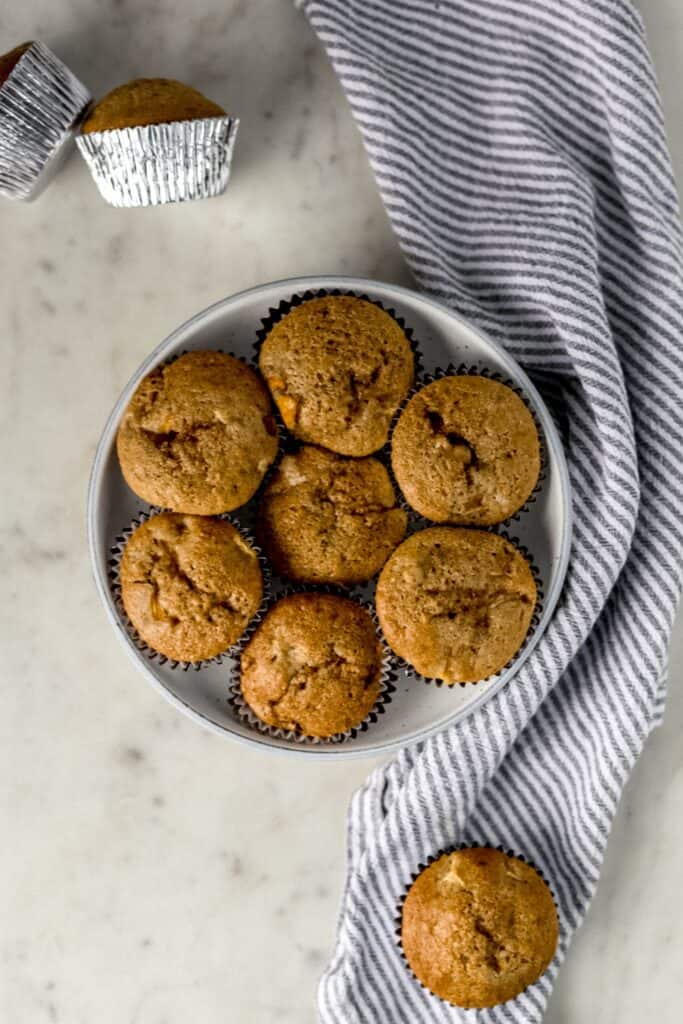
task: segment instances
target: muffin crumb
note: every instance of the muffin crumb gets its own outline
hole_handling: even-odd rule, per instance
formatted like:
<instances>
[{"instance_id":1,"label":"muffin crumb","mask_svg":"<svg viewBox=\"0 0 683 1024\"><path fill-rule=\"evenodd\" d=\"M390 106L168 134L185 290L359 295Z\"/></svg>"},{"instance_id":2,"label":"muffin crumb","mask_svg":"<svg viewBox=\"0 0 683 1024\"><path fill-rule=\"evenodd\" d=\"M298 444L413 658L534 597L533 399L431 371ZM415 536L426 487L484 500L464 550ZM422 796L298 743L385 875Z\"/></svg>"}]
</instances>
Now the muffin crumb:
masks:
<instances>
[{"instance_id":1,"label":"muffin crumb","mask_svg":"<svg viewBox=\"0 0 683 1024\"><path fill-rule=\"evenodd\" d=\"M175 661L195 662L214 657L237 641L258 609L263 596L263 579L256 552L230 523L220 519L164 512L152 517L136 529L126 544L122 557L120 571L122 601L127 615L140 637L154 650Z\"/></svg>"},{"instance_id":2,"label":"muffin crumb","mask_svg":"<svg viewBox=\"0 0 683 1024\"><path fill-rule=\"evenodd\" d=\"M334 595L311 592L283 597L270 609L246 645L241 657L240 676L243 699L266 725L315 738L328 738L360 725L372 710L380 694L383 653L370 613L355 601Z\"/></svg>"},{"instance_id":3,"label":"muffin crumb","mask_svg":"<svg viewBox=\"0 0 683 1024\"><path fill-rule=\"evenodd\" d=\"M96 132L181 121L226 116L223 108L208 99L196 89L172 79L149 79L141 78L126 83L112 90L96 104L82 125L82 133L87 134Z\"/></svg>"},{"instance_id":4,"label":"muffin crumb","mask_svg":"<svg viewBox=\"0 0 683 1024\"><path fill-rule=\"evenodd\" d=\"M386 444L392 417L413 382L414 358L406 335L394 318L372 302L351 296L325 296L307 301L295 307L273 326L264 341L259 356L259 366L288 429L301 440L320 445L340 454L359 457L371 454Z\"/></svg>"},{"instance_id":5,"label":"muffin crumb","mask_svg":"<svg viewBox=\"0 0 683 1024\"><path fill-rule=\"evenodd\" d=\"M554 956L558 939L558 918L550 890L539 874L527 864L498 850L483 847L461 850L443 855L420 873L409 889L402 909L401 940L406 960L417 979L438 997L462 1008L487 1008L514 998L543 974Z\"/></svg>"},{"instance_id":6,"label":"muffin crumb","mask_svg":"<svg viewBox=\"0 0 683 1024\"><path fill-rule=\"evenodd\" d=\"M278 573L298 581L349 585L369 580L378 572L388 557L405 535L407 520L406 512L397 506L395 493L385 466L373 458L348 459L317 447L303 445L297 452L283 456L265 490L259 506L258 537Z\"/></svg>"},{"instance_id":7,"label":"muffin crumb","mask_svg":"<svg viewBox=\"0 0 683 1024\"><path fill-rule=\"evenodd\" d=\"M520 509L532 493L540 472L540 445L534 418L522 400L509 386L482 376L456 375L439 379L425 386L412 397L401 414L393 433L391 447L392 468L406 500L419 513L432 521L484 526L502 522Z\"/></svg>"},{"instance_id":8,"label":"muffin crumb","mask_svg":"<svg viewBox=\"0 0 683 1024\"><path fill-rule=\"evenodd\" d=\"M191 514L214 515L238 508L252 497L277 454L278 444L269 395L257 375L239 360L218 351L192 351L165 365L159 366L141 381L122 418L117 435L117 453L126 482L137 495L153 505Z\"/></svg>"},{"instance_id":9,"label":"muffin crumb","mask_svg":"<svg viewBox=\"0 0 683 1024\"><path fill-rule=\"evenodd\" d=\"M536 602L536 586L529 563L513 544L499 535L484 531L451 527L432 527L414 534L402 543L389 558L380 575L376 592L377 613L384 633L391 648L426 678L440 679L448 683L480 681L501 670L520 648L529 630Z\"/></svg>"}]
</instances>

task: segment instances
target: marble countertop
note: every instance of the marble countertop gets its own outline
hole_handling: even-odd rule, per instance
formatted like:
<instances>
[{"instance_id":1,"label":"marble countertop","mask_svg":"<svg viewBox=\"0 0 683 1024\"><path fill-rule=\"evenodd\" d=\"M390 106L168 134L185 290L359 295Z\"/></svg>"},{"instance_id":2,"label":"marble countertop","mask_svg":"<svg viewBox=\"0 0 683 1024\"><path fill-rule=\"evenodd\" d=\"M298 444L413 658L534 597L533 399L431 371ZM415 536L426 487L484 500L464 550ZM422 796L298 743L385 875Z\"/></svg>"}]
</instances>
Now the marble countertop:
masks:
<instances>
[{"instance_id":1,"label":"marble countertop","mask_svg":"<svg viewBox=\"0 0 683 1024\"><path fill-rule=\"evenodd\" d=\"M315 984L330 948L344 868L344 824L348 799L374 762L313 764L254 752L206 733L159 699L129 662L105 619L90 578L85 533L85 496L90 463L107 412L131 373L154 345L193 313L227 294L266 280L307 273L350 273L410 284L341 91L309 27L287 0L205 0L196 6L171 0L91 2L84 0L23 0L0 14L1 51L26 38L43 38L97 94L138 74L173 76L192 83L242 116L231 185L225 197L207 202L136 211L117 211L104 205L77 154L36 204L1 203L0 294L5 326L5 367L0 386L0 457L4 472L0 525L4 713L0 719L2 829L0 1019L12 1024L278 1024L313 1024ZM597 897L571 951L547 1015L548 1024L675 1024L683 1003L680 847L683 836L683 621L678 621L672 650L670 700L665 724L652 736L622 801ZM678 0L643 0L679 178L683 182L683 104L678 69L683 59L683 9Z\"/></svg>"}]
</instances>

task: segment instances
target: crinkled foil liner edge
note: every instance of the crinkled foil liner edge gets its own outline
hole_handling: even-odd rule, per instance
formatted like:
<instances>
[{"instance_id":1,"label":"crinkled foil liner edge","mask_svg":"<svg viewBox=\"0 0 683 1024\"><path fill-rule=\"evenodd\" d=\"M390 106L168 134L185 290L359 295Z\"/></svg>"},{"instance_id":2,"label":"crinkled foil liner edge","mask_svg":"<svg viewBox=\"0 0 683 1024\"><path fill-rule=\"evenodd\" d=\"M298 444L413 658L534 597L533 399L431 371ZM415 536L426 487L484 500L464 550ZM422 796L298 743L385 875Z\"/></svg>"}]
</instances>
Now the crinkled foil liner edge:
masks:
<instances>
[{"instance_id":1,"label":"crinkled foil liner edge","mask_svg":"<svg viewBox=\"0 0 683 1024\"><path fill-rule=\"evenodd\" d=\"M491 1009L492 1007L483 1008L469 1007L453 1003L440 997L420 981L412 970L402 945L402 922L403 908L408 894L413 884L423 871L443 856L468 849L494 849L531 867L539 876L547 886L554 904L559 924L559 908L557 900L549 881L541 870L528 858L501 845L493 846L480 842L455 844L445 847L436 853L429 856L426 861L419 864L416 871L412 873L398 901L394 921L394 931L400 957L405 967L415 981L424 991L447 1006L455 1006L459 1009ZM513 998L515 999L542 978L545 971L539 977ZM499 1002L496 1006L505 1005Z\"/></svg>"},{"instance_id":2,"label":"crinkled foil liner edge","mask_svg":"<svg viewBox=\"0 0 683 1024\"><path fill-rule=\"evenodd\" d=\"M39 41L33 43L23 54L0 89L0 195L15 199L28 199L44 171L70 136L75 125L90 103L92 98L88 90L70 70L48 47Z\"/></svg>"},{"instance_id":3,"label":"crinkled foil liner edge","mask_svg":"<svg viewBox=\"0 0 683 1024\"><path fill-rule=\"evenodd\" d=\"M271 583L270 567L263 553L251 534L230 513L200 518L224 520L232 525L256 553L261 570L263 582L263 594L260 606L245 628L245 632L229 648L210 659L204 659L194 662L176 661L151 648L139 635L130 621L123 606L120 573L121 560L128 541L138 527L158 515L170 511L157 506L151 506L146 510L140 510L117 535L114 542L110 547L107 568L108 580L120 624L139 652L149 660L173 670L180 670L186 672L191 669L197 671L210 665L223 665L226 658L236 656L244 636L246 636L252 623L261 617L269 602Z\"/></svg>"},{"instance_id":4,"label":"crinkled foil liner edge","mask_svg":"<svg viewBox=\"0 0 683 1024\"><path fill-rule=\"evenodd\" d=\"M232 667L232 676L229 686L229 703L237 717L245 724L259 733L300 746L314 747L338 745L354 739L361 733L366 732L386 710L392 699L397 678L394 666L394 656L381 631L373 602L365 600L340 588L326 585L305 585L289 584L276 594L272 594L265 609L253 619L239 644L239 649ZM259 718L245 701L241 691L239 663L241 655L248 643L270 608L283 598L302 593L322 593L342 597L361 605L371 616L383 653L379 695L375 704L364 720L352 729L324 738L308 737L291 730L285 730L270 726Z\"/></svg>"},{"instance_id":5,"label":"crinkled foil liner edge","mask_svg":"<svg viewBox=\"0 0 683 1024\"><path fill-rule=\"evenodd\" d=\"M76 139L79 150L89 168L102 197L114 207L139 207L207 198L221 194L228 185L232 156L239 120L226 115L220 117L196 119L81 134Z\"/></svg>"},{"instance_id":6,"label":"crinkled foil liner edge","mask_svg":"<svg viewBox=\"0 0 683 1024\"><path fill-rule=\"evenodd\" d=\"M405 659L392 652L397 666L413 679L433 686L453 688L457 686L463 688L480 685L496 679L510 668L524 651L539 625L542 616L544 601L544 593L543 582L540 571L527 547L520 542L519 538L513 537L500 528L483 528L478 532L494 533L513 545L526 560L532 573L536 587L536 601L528 629L521 645L504 666L496 673L481 680L451 683L447 683L443 680L423 676ZM425 529L443 527L453 529L470 530L474 533L478 528L455 526L447 524L437 524L428 522Z\"/></svg>"}]
</instances>

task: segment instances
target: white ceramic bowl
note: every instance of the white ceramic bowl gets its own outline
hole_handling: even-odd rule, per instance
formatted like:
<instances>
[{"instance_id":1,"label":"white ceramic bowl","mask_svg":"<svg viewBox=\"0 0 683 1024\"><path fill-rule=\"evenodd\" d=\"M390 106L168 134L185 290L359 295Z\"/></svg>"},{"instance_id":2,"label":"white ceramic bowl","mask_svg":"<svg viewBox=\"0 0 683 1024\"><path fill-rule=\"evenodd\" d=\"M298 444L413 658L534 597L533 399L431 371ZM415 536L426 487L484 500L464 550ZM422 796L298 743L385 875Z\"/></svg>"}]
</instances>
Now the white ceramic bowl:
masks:
<instances>
[{"instance_id":1,"label":"white ceramic bowl","mask_svg":"<svg viewBox=\"0 0 683 1024\"><path fill-rule=\"evenodd\" d=\"M127 384L106 424L94 460L88 499L88 527L91 558L97 588L111 623L133 662L151 684L177 708L210 730L254 746L285 751L308 758L340 758L375 755L421 740L467 715L510 681L538 643L559 597L567 567L571 535L569 478L560 439L547 408L530 379L507 353L479 330L436 301L402 287L364 279L325 276L292 279L259 286L216 303L181 326L152 352ZM364 294L396 312L412 330L419 346L425 371L463 363L501 374L521 388L542 429L545 452L544 478L535 501L503 530L529 549L540 575L544 597L538 625L515 661L499 675L479 684L453 687L429 685L400 671L391 704L372 727L342 744L307 746L258 733L239 719L229 702L230 661L187 671L152 658L138 649L114 601L108 573L112 547L118 534L145 505L127 488L120 471L114 446L119 420L141 378L160 362L181 351L214 347L251 359L260 322L283 300L310 290L338 288Z\"/></svg>"}]
</instances>

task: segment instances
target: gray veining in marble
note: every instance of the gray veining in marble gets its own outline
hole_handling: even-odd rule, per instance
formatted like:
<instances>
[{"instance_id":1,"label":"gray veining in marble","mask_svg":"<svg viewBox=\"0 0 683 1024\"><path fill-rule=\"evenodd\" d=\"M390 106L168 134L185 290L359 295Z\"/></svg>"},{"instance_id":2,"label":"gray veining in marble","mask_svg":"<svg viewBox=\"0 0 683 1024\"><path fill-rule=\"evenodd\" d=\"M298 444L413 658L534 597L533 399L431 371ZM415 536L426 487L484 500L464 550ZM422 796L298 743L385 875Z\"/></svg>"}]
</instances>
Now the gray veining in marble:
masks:
<instances>
[{"instance_id":1,"label":"gray veining in marble","mask_svg":"<svg viewBox=\"0 0 683 1024\"><path fill-rule=\"evenodd\" d=\"M0 1021L10 1024L314 1024L314 987L331 943L344 867L344 823L347 800L373 763L302 764L257 753L204 733L161 701L127 661L97 602L87 562L84 507L88 473L99 431L118 392L149 349L192 313L233 291L270 279L313 272L351 273L410 283L337 82L312 33L288 0L205 0L195 5L169 0L25 0L0 11L0 52L36 35L46 41L97 95L131 76L167 75L190 81L242 118L231 183L225 197L201 203L131 211L107 208L77 154L35 205L0 204L0 300L4 329L4 371L0 379L0 568L3 715L0 719ZM667 722L653 737L623 801L598 896L566 965L548 1016L549 1024L675 1024L683 999L679 850L683 835L683 776L680 759L683 706L683 628L679 625L672 660L672 694ZM672 152L683 172L682 105L677 68L683 54L683 11L675 0L643 2L669 114Z\"/></svg>"}]
</instances>

